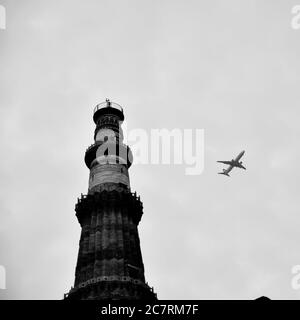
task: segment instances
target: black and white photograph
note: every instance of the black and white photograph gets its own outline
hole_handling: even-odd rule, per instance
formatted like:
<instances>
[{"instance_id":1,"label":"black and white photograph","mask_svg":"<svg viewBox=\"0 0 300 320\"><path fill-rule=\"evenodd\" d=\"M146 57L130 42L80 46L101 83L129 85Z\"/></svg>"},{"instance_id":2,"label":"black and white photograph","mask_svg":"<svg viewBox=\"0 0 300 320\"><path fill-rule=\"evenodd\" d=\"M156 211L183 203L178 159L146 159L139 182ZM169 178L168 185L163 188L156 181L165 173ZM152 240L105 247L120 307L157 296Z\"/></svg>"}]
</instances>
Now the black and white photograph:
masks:
<instances>
[{"instance_id":1,"label":"black and white photograph","mask_svg":"<svg viewBox=\"0 0 300 320\"><path fill-rule=\"evenodd\" d=\"M145 301L158 305L160 301L247 301L300 300L300 147L300 0L85 0L0 0L0 300L58 300L62 302L84 300L130 303ZM167 316L171 313L194 314L198 312L196 304L189 310L170 306L165 310L152 308L153 313ZM103 315L122 315L110 303ZM139 310L128 309L129 318Z\"/></svg>"}]
</instances>

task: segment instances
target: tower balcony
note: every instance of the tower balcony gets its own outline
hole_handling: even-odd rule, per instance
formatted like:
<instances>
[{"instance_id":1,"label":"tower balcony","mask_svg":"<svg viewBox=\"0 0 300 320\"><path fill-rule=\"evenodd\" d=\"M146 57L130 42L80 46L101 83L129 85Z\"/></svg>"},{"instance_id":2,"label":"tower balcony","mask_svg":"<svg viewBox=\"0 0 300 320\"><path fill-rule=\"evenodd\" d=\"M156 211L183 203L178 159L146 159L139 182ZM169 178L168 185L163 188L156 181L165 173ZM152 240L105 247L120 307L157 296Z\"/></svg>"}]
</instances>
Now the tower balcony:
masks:
<instances>
[{"instance_id":1,"label":"tower balcony","mask_svg":"<svg viewBox=\"0 0 300 320\"><path fill-rule=\"evenodd\" d=\"M126 164L128 169L130 167L133 161L133 157L132 152L129 147L124 144L113 142L107 142L99 141L88 147L85 153L85 162L88 168L90 169L93 161L98 157L112 156L116 157L117 161L117 163L124 163ZM103 148L99 153L99 147L100 147L103 146ZM103 150L103 154L101 154L102 152Z\"/></svg>"},{"instance_id":2,"label":"tower balcony","mask_svg":"<svg viewBox=\"0 0 300 320\"><path fill-rule=\"evenodd\" d=\"M76 286L71 288L69 292L64 295L64 299L69 300L77 300L81 299L86 300L136 300L157 301L157 295L154 291L154 288L149 286L149 284L136 279L134 279L128 276L119 276L100 276L92 278L84 282L80 283ZM119 290L121 286L123 289Z\"/></svg>"},{"instance_id":3,"label":"tower balcony","mask_svg":"<svg viewBox=\"0 0 300 320\"><path fill-rule=\"evenodd\" d=\"M92 195L88 194L86 195L81 194L81 197L77 199L77 203L75 206L76 215L80 224L81 224L84 219L89 216L88 213L94 210L102 209L106 206L112 206L112 205L116 208L121 208L121 210L125 210L129 214L136 225L138 225L140 221L143 214L143 204L140 199L138 195L129 191L115 191L117 190L110 191L106 191L98 192Z\"/></svg>"},{"instance_id":4,"label":"tower balcony","mask_svg":"<svg viewBox=\"0 0 300 320\"><path fill-rule=\"evenodd\" d=\"M123 109L119 104L112 102L108 99L106 99L106 101L99 104L98 103L94 109L93 119L95 123L96 125L98 121L103 115L114 115L118 117L120 121L123 121L124 120L124 116Z\"/></svg>"}]
</instances>

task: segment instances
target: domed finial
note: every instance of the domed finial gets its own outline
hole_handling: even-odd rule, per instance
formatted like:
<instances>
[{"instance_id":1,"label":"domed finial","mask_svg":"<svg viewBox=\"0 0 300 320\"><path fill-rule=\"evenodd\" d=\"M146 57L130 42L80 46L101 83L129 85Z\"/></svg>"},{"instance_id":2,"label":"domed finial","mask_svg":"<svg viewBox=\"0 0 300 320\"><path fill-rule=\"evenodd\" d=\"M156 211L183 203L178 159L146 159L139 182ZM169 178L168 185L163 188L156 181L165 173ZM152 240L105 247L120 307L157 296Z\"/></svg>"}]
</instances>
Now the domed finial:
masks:
<instances>
[{"instance_id":1,"label":"domed finial","mask_svg":"<svg viewBox=\"0 0 300 320\"><path fill-rule=\"evenodd\" d=\"M107 107L111 107L111 103L109 99L106 99L106 103Z\"/></svg>"}]
</instances>

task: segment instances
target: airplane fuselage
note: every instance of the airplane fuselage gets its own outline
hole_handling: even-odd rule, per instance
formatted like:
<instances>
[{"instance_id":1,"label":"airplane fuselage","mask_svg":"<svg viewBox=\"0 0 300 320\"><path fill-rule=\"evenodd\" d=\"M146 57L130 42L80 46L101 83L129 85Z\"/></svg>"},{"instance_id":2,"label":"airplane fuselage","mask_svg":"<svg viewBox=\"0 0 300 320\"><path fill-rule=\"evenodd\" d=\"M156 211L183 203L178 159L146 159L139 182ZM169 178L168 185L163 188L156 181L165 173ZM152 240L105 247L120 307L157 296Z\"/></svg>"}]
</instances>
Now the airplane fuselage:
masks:
<instances>
[{"instance_id":1,"label":"airplane fuselage","mask_svg":"<svg viewBox=\"0 0 300 320\"><path fill-rule=\"evenodd\" d=\"M238 156L233 160L237 162L238 162L244 154L245 152L246 151L241 151Z\"/></svg>"},{"instance_id":2,"label":"airplane fuselage","mask_svg":"<svg viewBox=\"0 0 300 320\"><path fill-rule=\"evenodd\" d=\"M245 168L242 166L242 162L239 161L242 157L244 155L245 151L241 151L238 156L234 159L232 161L232 165L236 167L243 168Z\"/></svg>"},{"instance_id":3,"label":"airplane fuselage","mask_svg":"<svg viewBox=\"0 0 300 320\"><path fill-rule=\"evenodd\" d=\"M231 160L232 161L216 161L222 163L223 163L230 166L226 169L224 169L222 170L224 171L219 173L222 174L229 176L228 172L229 173L234 167L242 168L240 169L246 169L243 165L241 161L239 161L242 157L244 155L245 151L244 150L240 152L236 158Z\"/></svg>"}]
</instances>

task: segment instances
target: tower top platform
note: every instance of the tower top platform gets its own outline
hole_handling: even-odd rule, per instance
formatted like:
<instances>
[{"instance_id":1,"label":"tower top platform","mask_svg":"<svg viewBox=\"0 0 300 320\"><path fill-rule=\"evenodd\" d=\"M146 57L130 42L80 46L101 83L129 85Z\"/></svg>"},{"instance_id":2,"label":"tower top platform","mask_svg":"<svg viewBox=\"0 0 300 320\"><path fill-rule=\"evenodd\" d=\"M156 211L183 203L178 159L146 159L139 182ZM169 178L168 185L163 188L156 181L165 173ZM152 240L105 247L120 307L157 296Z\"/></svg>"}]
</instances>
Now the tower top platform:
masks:
<instances>
[{"instance_id":1,"label":"tower top platform","mask_svg":"<svg viewBox=\"0 0 300 320\"><path fill-rule=\"evenodd\" d=\"M109 100L110 99L105 99L107 100L103 102L96 105L96 106L94 109L93 119L96 124L97 124L98 119L102 116L106 114L112 114L119 117L121 122L122 120L123 122L124 118L123 108L118 104Z\"/></svg>"}]
</instances>

